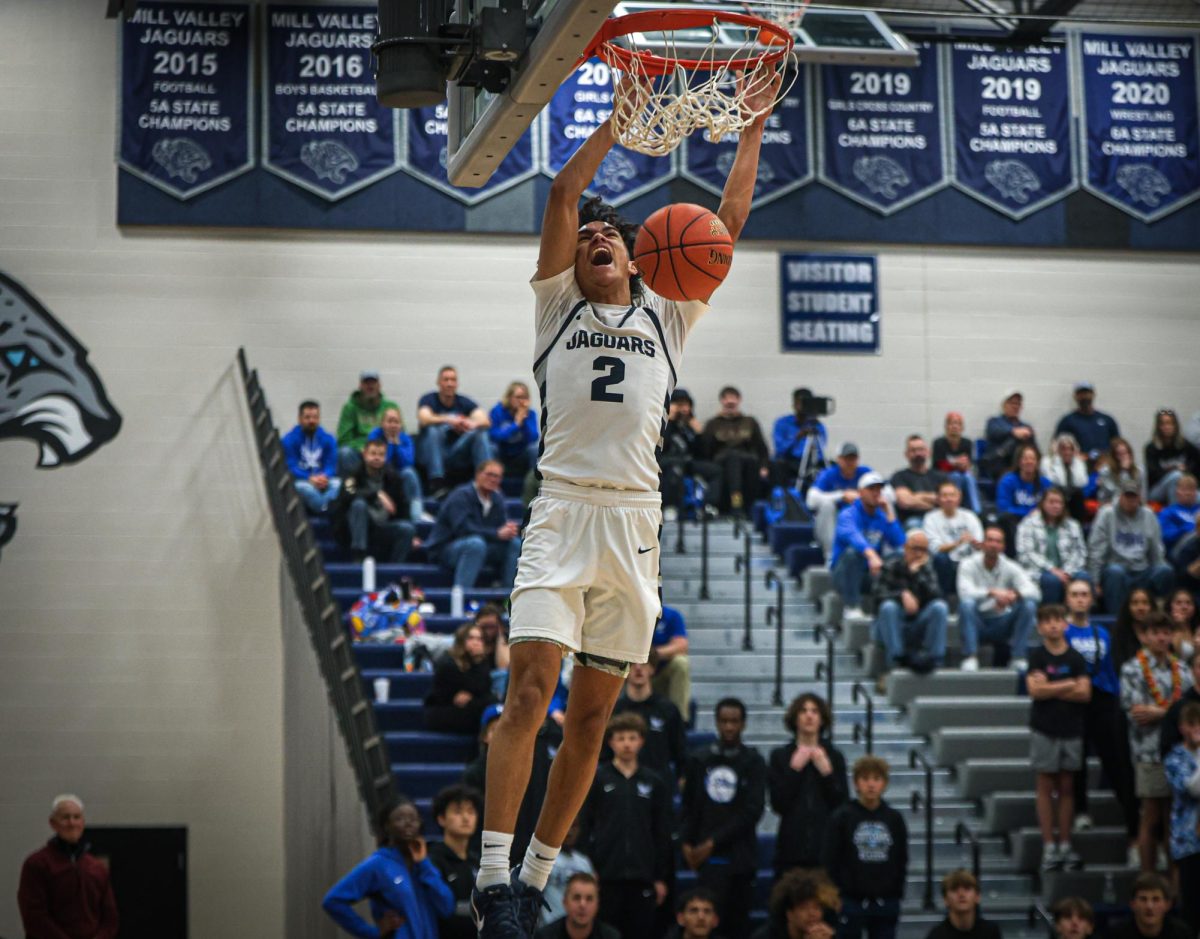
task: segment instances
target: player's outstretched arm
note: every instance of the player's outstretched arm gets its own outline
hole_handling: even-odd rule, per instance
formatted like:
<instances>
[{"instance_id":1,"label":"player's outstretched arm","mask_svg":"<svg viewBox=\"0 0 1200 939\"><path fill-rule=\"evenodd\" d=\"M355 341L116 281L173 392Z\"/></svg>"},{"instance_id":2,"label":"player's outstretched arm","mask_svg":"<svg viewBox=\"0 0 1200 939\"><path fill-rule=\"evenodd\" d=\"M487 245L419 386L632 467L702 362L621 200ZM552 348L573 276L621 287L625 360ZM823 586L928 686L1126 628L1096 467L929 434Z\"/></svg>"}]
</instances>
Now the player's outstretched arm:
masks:
<instances>
[{"instance_id":1,"label":"player's outstretched arm","mask_svg":"<svg viewBox=\"0 0 1200 939\"><path fill-rule=\"evenodd\" d=\"M553 180L544 213L536 279L543 280L561 273L574 264L579 220L578 209L579 201L587 187L591 183L603 160L616 141L610 121L606 120L584 142Z\"/></svg>"},{"instance_id":2,"label":"player's outstretched arm","mask_svg":"<svg viewBox=\"0 0 1200 939\"><path fill-rule=\"evenodd\" d=\"M763 111L740 135L734 161L726 181L720 206L717 214L728 230L733 241L737 241L748 217L756 180L764 126L779 91L783 75L778 69L770 81L756 80L756 76L743 76L738 81L750 81L753 85L744 102L746 111Z\"/></svg>"}]
</instances>

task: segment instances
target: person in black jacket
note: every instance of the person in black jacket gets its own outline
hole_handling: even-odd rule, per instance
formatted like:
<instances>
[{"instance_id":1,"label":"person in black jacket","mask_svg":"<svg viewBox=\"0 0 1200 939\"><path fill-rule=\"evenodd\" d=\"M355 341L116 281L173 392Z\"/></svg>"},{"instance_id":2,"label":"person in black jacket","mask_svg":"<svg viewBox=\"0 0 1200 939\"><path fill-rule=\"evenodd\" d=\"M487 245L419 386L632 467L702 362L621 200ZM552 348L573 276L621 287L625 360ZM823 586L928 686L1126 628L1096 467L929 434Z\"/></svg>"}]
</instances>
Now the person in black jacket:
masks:
<instances>
[{"instance_id":1,"label":"person in black jacket","mask_svg":"<svg viewBox=\"0 0 1200 939\"><path fill-rule=\"evenodd\" d=\"M942 880L942 893L947 912L946 918L930 930L925 939L1002 939L998 925L979 916L980 890L978 882L972 873L962 868L950 872Z\"/></svg>"},{"instance_id":2,"label":"person in black jacket","mask_svg":"<svg viewBox=\"0 0 1200 939\"><path fill-rule=\"evenodd\" d=\"M792 733L794 741L773 750L770 754L768 776L771 806L780 818L774 861L776 879L792 867L816 868L821 866L824 835L828 818L848 797L847 771L844 756L829 741L831 717L827 703L816 694L806 693L794 698L784 716L784 725Z\"/></svg>"},{"instance_id":3,"label":"person in black jacket","mask_svg":"<svg viewBox=\"0 0 1200 939\"><path fill-rule=\"evenodd\" d=\"M476 939L477 933L470 911L469 901L479 863L478 848L472 848L471 842L477 831L482 808L482 796L479 791L460 784L444 787L434 798L432 808L434 819L443 832L443 841L428 844L428 855L455 897L455 911L448 917L439 919L439 939Z\"/></svg>"},{"instance_id":4,"label":"person in black jacket","mask_svg":"<svg viewBox=\"0 0 1200 939\"><path fill-rule=\"evenodd\" d=\"M591 860L603 887L599 918L615 927L624 936L637 936L655 919L657 907L665 901L673 863L671 833L673 792L666 781L651 769L639 766L638 756L646 737L646 723L638 714L626 713L612 717L606 729L605 743L613 752L613 760L601 762L579 818L583 850Z\"/></svg>"},{"instance_id":5,"label":"person in black jacket","mask_svg":"<svg viewBox=\"0 0 1200 939\"><path fill-rule=\"evenodd\" d=\"M687 745L683 719L678 709L668 698L653 691L652 682L654 667L647 663L632 663L622 693L614 707L614 714L633 713L640 715L647 724L645 744L638 756L639 763L657 773L675 790L683 774L687 756ZM610 756L606 752L602 758Z\"/></svg>"},{"instance_id":6,"label":"person in black jacket","mask_svg":"<svg viewBox=\"0 0 1200 939\"><path fill-rule=\"evenodd\" d=\"M834 939L840 905L837 889L820 870L793 869L784 874L773 886L769 900L769 917L767 923L753 933L751 939Z\"/></svg>"},{"instance_id":7,"label":"person in black jacket","mask_svg":"<svg viewBox=\"0 0 1200 939\"><path fill-rule=\"evenodd\" d=\"M1132 915L1129 919L1110 925L1108 932L1109 939L1191 939L1193 932L1179 919L1170 915L1172 904L1172 891L1169 882L1156 871L1140 873L1133 882L1130 893L1130 906Z\"/></svg>"},{"instance_id":8,"label":"person in black jacket","mask_svg":"<svg viewBox=\"0 0 1200 939\"><path fill-rule=\"evenodd\" d=\"M500 490L503 477L503 464L496 460L486 460L479 465L473 481L457 487L443 501L425 547L434 561L453 574L453 584L468 590L476 585L486 563L496 568L499 585L507 590L512 588L522 544L518 523L508 520L504 496Z\"/></svg>"},{"instance_id":9,"label":"person in black jacket","mask_svg":"<svg viewBox=\"0 0 1200 939\"><path fill-rule=\"evenodd\" d=\"M465 623L456 630L453 646L438 662L435 668L432 689L425 699L425 723L429 730L452 733L472 734L478 728L485 708L494 702L491 683L491 673L486 659L482 629L474 623Z\"/></svg>"},{"instance_id":10,"label":"person in black jacket","mask_svg":"<svg viewBox=\"0 0 1200 939\"><path fill-rule=\"evenodd\" d=\"M694 402L686 390L677 388L671 395L658 461L661 469L660 487L663 497L664 517L669 520L682 514L686 495L685 482L688 476L700 476L706 483L705 503L714 507L720 503L722 472L720 466L704 459L703 427L694 415Z\"/></svg>"},{"instance_id":11,"label":"person in black jacket","mask_svg":"<svg viewBox=\"0 0 1200 939\"><path fill-rule=\"evenodd\" d=\"M409 505L400 476L387 463L387 443L381 439L367 441L362 450L362 464L355 472L344 477L341 490L331 509L334 537L344 547L349 549L356 562L371 554L392 564L402 562L413 547L415 528L409 520Z\"/></svg>"},{"instance_id":12,"label":"person in black jacket","mask_svg":"<svg viewBox=\"0 0 1200 939\"><path fill-rule=\"evenodd\" d=\"M718 741L690 755L685 773L681 829L682 851L686 864L698 873L699 883L715 893L723 933L731 937L747 935L757 852L756 827L765 807L766 764L755 750L744 745L740 739L746 723L745 705L737 698L723 698L715 707Z\"/></svg>"},{"instance_id":13,"label":"person in black jacket","mask_svg":"<svg viewBox=\"0 0 1200 939\"><path fill-rule=\"evenodd\" d=\"M838 939L860 939L864 928L870 939L894 939L905 887L908 859L908 833L902 814L881 799L889 777L888 762L878 757L865 755L854 763L853 776L857 797L835 811L826 831L824 867L843 896Z\"/></svg>"}]
</instances>

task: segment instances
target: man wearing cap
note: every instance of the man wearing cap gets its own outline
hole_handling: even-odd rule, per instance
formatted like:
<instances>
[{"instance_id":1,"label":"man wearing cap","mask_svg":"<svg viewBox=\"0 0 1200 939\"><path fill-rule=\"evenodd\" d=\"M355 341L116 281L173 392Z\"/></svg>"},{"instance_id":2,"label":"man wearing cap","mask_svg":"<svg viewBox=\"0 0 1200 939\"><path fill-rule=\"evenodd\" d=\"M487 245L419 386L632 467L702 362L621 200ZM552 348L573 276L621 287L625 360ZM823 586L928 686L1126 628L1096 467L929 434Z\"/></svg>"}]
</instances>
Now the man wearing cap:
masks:
<instances>
[{"instance_id":1,"label":"man wearing cap","mask_svg":"<svg viewBox=\"0 0 1200 939\"><path fill-rule=\"evenodd\" d=\"M417 416L421 431L418 443L418 457L425 470L431 492L436 499L446 495L448 470L464 470L468 473L493 456L487 431L491 419L472 399L458 394L457 369L447 364L438 371L437 390L427 393L419 400Z\"/></svg>"},{"instance_id":2,"label":"man wearing cap","mask_svg":"<svg viewBox=\"0 0 1200 939\"><path fill-rule=\"evenodd\" d=\"M840 449L834 463L820 473L806 494L806 506L815 516L815 535L826 557L831 555L838 512L853 503L859 496L858 487L861 477L871 471L870 467L860 464L858 447L853 442L845 442Z\"/></svg>"},{"instance_id":3,"label":"man wearing cap","mask_svg":"<svg viewBox=\"0 0 1200 939\"><path fill-rule=\"evenodd\" d=\"M844 602L844 616L858 619L865 616L861 607L862 595L882 569L885 545L896 549L904 544L904 531L882 493L884 480L878 473L868 472L859 479L858 499L839 512L831 557L831 568L834 585Z\"/></svg>"},{"instance_id":4,"label":"man wearing cap","mask_svg":"<svg viewBox=\"0 0 1200 939\"><path fill-rule=\"evenodd\" d=\"M1145 587L1158 597L1165 597L1174 586L1174 571L1166 561L1159 522L1152 511L1143 505L1139 485L1130 479L1122 483L1117 502L1103 506L1096 515L1088 540L1088 571L1108 613L1115 614L1120 610L1130 590L1136 587Z\"/></svg>"},{"instance_id":5,"label":"man wearing cap","mask_svg":"<svg viewBox=\"0 0 1200 939\"><path fill-rule=\"evenodd\" d=\"M997 479L1011 468L1012 458L1019 443L1030 443L1037 446L1033 427L1021 420L1020 415L1023 405L1023 395L1019 390L1013 389L1006 393L1001 405L1001 414L988 419L985 430L986 448L980 462L982 472L993 479Z\"/></svg>"},{"instance_id":6,"label":"man wearing cap","mask_svg":"<svg viewBox=\"0 0 1200 939\"><path fill-rule=\"evenodd\" d=\"M77 796L64 794L53 799L49 823L55 834L44 847L27 858L22 867L17 899L25 934L30 939L50 939L54 937L87 937L91 939L115 939L118 929L118 915L107 866L89 853L87 844L83 842L85 823L82 801Z\"/></svg>"},{"instance_id":7,"label":"man wearing cap","mask_svg":"<svg viewBox=\"0 0 1200 939\"><path fill-rule=\"evenodd\" d=\"M1112 438L1120 436L1116 420L1111 416L1094 408L1095 390L1092 382L1082 381L1074 385L1074 398L1077 405L1076 410L1063 416L1056 427L1055 435L1070 434L1075 438L1086 457L1090 466L1094 464L1099 455L1108 450Z\"/></svg>"},{"instance_id":8,"label":"man wearing cap","mask_svg":"<svg viewBox=\"0 0 1200 939\"><path fill-rule=\"evenodd\" d=\"M919 528L925 515L937 507L937 491L940 484L947 480L946 474L930 468L930 451L928 443L919 434L912 434L906 440L905 456L908 464L907 468L897 471L893 476L891 482L895 492L897 514L900 522L907 528Z\"/></svg>"},{"instance_id":9,"label":"man wearing cap","mask_svg":"<svg viewBox=\"0 0 1200 939\"><path fill-rule=\"evenodd\" d=\"M361 466L361 451L371 431L380 426L384 411L390 408L400 408L382 395L379 371L365 370L360 373L359 388L352 393L340 412L337 428L337 441L339 448L338 474L343 477L351 475Z\"/></svg>"}]
</instances>

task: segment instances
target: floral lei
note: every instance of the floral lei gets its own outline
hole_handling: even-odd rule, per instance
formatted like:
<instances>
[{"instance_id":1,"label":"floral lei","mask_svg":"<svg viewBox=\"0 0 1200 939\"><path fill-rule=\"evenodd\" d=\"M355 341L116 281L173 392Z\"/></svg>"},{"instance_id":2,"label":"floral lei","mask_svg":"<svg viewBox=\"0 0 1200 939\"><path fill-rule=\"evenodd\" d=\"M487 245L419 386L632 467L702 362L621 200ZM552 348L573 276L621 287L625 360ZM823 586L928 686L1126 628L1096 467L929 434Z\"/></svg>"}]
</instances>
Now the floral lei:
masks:
<instances>
[{"instance_id":1,"label":"floral lei","mask_svg":"<svg viewBox=\"0 0 1200 939\"><path fill-rule=\"evenodd\" d=\"M1182 691L1181 671L1179 661L1175 656L1170 655L1171 679L1171 695L1169 699L1164 698L1153 676L1150 666L1148 657L1144 649L1138 651L1136 656L1149 692L1156 705L1161 708L1165 708L1180 699Z\"/></svg>"}]
</instances>

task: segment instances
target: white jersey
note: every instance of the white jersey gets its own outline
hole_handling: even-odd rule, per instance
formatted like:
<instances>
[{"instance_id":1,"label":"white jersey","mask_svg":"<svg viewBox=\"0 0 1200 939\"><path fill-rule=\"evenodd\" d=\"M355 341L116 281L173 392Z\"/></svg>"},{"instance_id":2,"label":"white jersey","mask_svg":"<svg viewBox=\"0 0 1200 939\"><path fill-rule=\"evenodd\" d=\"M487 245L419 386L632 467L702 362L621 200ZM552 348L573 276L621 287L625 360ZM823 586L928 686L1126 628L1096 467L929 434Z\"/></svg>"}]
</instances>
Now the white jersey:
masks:
<instances>
[{"instance_id":1,"label":"white jersey","mask_svg":"<svg viewBox=\"0 0 1200 939\"><path fill-rule=\"evenodd\" d=\"M564 481L575 485L656 492L660 483L656 451L660 445L670 395L675 388L683 347L690 329L709 306L701 301L671 302L644 289L639 303L628 306L589 303L581 294L572 266L558 275L531 283L536 297L536 336L534 374L541 397L541 433L538 471L543 479Z\"/></svg>"}]
</instances>

